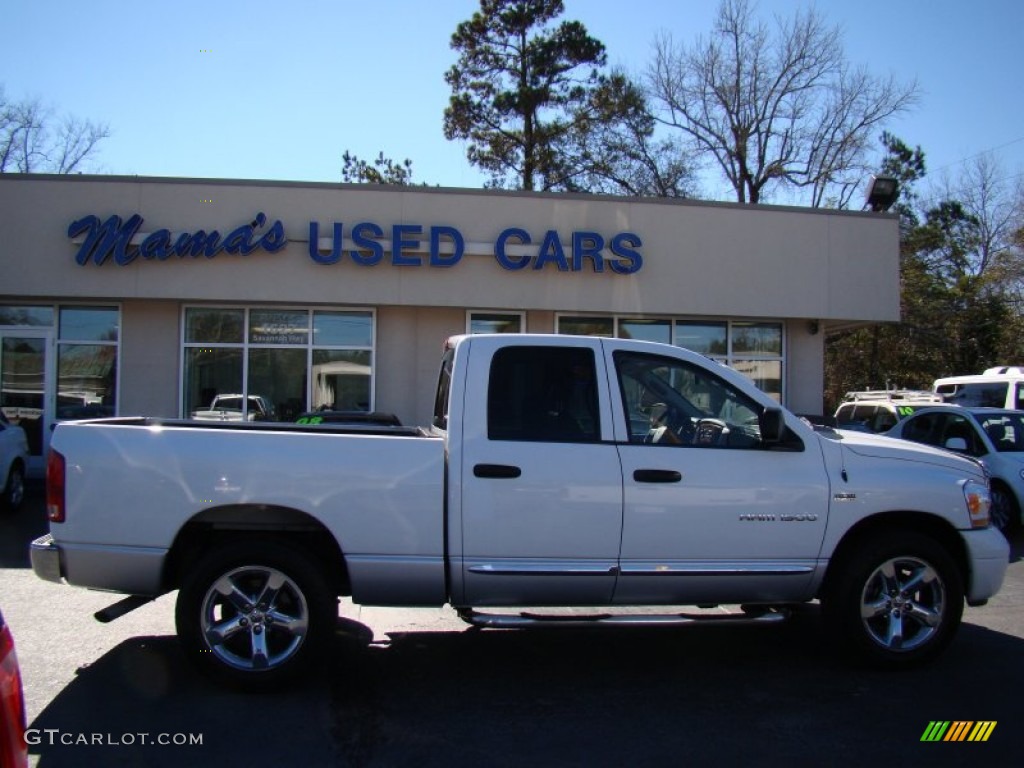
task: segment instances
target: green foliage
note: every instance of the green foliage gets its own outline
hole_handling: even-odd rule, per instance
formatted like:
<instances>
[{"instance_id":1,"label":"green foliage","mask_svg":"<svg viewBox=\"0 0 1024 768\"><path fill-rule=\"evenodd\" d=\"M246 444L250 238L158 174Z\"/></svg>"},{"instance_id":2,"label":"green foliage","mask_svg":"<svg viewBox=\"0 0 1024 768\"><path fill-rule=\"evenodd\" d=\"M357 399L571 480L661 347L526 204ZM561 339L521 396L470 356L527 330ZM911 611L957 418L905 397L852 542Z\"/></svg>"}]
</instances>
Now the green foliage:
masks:
<instances>
[{"instance_id":1,"label":"green foliage","mask_svg":"<svg viewBox=\"0 0 1024 768\"><path fill-rule=\"evenodd\" d=\"M881 170L901 180L901 323L846 331L832 336L826 341L825 402L827 412L833 410L847 390L891 387L930 388L932 381L940 376L980 372L990 366L1022 362L1021 336L1022 322L1014 290L1015 280L1005 265L1019 262L1020 243L1000 250L996 258L988 259L987 223L957 199L942 199L923 209L915 206L918 200L912 185L924 176L924 154L919 148L911 150L897 138L885 133L882 140L888 151Z\"/></svg>"},{"instance_id":2,"label":"green foliage","mask_svg":"<svg viewBox=\"0 0 1024 768\"><path fill-rule=\"evenodd\" d=\"M343 156L342 181L348 183L386 184L403 186L412 185L412 162L409 158L399 162L386 157L380 152L372 164L352 154L346 150Z\"/></svg>"},{"instance_id":3,"label":"green foliage","mask_svg":"<svg viewBox=\"0 0 1024 768\"><path fill-rule=\"evenodd\" d=\"M479 12L457 26L450 45L460 56L444 76L452 93L443 117L445 138L466 141L468 161L490 175L489 186L530 190L590 191L612 189L641 195L658 184L641 185L629 162L640 155L657 155L646 150L655 126L648 114L643 93L621 74L603 75L600 70L606 63L605 47L579 21L556 21L565 9L561 0L481 0ZM673 171L662 188L682 187Z\"/></svg>"}]
</instances>

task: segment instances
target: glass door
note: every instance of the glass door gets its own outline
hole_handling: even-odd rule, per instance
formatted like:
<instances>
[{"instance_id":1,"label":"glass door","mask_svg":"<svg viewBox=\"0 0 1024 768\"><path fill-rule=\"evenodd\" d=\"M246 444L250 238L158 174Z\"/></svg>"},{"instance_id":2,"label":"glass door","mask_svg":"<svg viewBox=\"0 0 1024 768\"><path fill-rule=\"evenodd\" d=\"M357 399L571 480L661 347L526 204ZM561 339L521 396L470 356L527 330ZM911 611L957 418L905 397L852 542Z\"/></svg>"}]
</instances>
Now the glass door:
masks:
<instances>
[{"instance_id":1,"label":"glass door","mask_svg":"<svg viewBox=\"0 0 1024 768\"><path fill-rule=\"evenodd\" d=\"M30 455L28 469L29 476L39 477L43 475L53 409L49 407L48 384L51 380L52 363L52 332L48 330L0 330L0 408L11 423L20 426L25 432L28 439Z\"/></svg>"}]
</instances>

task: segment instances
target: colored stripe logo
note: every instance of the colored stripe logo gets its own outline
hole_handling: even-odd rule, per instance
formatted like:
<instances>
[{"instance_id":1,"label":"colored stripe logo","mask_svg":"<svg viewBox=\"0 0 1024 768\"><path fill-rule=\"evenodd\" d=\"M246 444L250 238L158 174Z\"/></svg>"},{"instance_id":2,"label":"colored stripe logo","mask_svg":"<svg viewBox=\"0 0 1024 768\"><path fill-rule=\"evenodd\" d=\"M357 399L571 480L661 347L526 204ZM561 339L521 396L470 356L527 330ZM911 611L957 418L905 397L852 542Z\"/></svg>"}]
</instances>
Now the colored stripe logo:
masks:
<instances>
[{"instance_id":1,"label":"colored stripe logo","mask_svg":"<svg viewBox=\"0 0 1024 768\"><path fill-rule=\"evenodd\" d=\"M981 742L988 741L998 721L930 721L919 741L926 742L936 742L940 741L951 742Z\"/></svg>"}]
</instances>

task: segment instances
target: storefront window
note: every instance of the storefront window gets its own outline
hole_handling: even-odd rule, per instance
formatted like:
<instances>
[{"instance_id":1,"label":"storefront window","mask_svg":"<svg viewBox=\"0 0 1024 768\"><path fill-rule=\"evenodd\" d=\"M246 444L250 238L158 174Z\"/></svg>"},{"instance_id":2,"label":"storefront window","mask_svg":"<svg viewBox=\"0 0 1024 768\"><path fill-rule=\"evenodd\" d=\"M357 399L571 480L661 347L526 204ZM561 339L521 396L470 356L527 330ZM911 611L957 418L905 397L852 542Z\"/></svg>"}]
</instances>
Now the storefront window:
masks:
<instances>
[{"instance_id":1,"label":"storefront window","mask_svg":"<svg viewBox=\"0 0 1024 768\"><path fill-rule=\"evenodd\" d=\"M733 339L731 352L735 355L763 355L782 356L782 326L778 323L763 323L735 322L731 324Z\"/></svg>"},{"instance_id":2,"label":"storefront window","mask_svg":"<svg viewBox=\"0 0 1024 768\"><path fill-rule=\"evenodd\" d=\"M371 374L372 353L367 351L324 350L314 349L313 354L313 364L312 368L313 380L312 405L313 409L328 408L336 410L369 411L371 401Z\"/></svg>"},{"instance_id":3,"label":"storefront window","mask_svg":"<svg viewBox=\"0 0 1024 768\"><path fill-rule=\"evenodd\" d=\"M313 343L317 346L372 347L373 343L373 316L366 312L314 311L313 316Z\"/></svg>"},{"instance_id":4,"label":"storefront window","mask_svg":"<svg viewBox=\"0 0 1024 768\"><path fill-rule=\"evenodd\" d=\"M253 344L273 344L304 345L308 342L309 326L309 312L305 311L251 310L249 324L249 342Z\"/></svg>"},{"instance_id":5,"label":"storefront window","mask_svg":"<svg viewBox=\"0 0 1024 768\"><path fill-rule=\"evenodd\" d=\"M186 342L201 343L242 343L244 338L244 325L245 321L244 310L192 308L186 312L186 321L185 338Z\"/></svg>"},{"instance_id":6,"label":"storefront window","mask_svg":"<svg viewBox=\"0 0 1024 768\"><path fill-rule=\"evenodd\" d=\"M469 312L468 333L472 334L489 333L521 333L523 329L523 313L495 313Z\"/></svg>"},{"instance_id":7,"label":"storefront window","mask_svg":"<svg viewBox=\"0 0 1024 768\"><path fill-rule=\"evenodd\" d=\"M615 337L615 320L611 317L583 316L559 316L558 321L558 334L607 337Z\"/></svg>"},{"instance_id":8,"label":"storefront window","mask_svg":"<svg viewBox=\"0 0 1024 768\"><path fill-rule=\"evenodd\" d=\"M372 409L372 371L374 332L373 313L366 311L341 311L263 308L199 308L185 309L185 331L183 409L187 417L199 419L294 421L303 411L322 408L367 411Z\"/></svg>"},{"instance_id":9,"label":"storefront window","mask_svg":"<svg viewBox=\"0 0 1024 768\"><path fill-rule=\"evenodd\" d=\"M783 391L783 326L781 322L716 321L672 320L668 319L595 316L566 316L557 317L557 333L622 338L675 344L726 364L751 378L760 389L781 402Z\"/></svg>"},{"instance_id":10,"label":"storefront window","mask_svg":"<svg viewBox=\"0 0 1024 768\"><path fill-rule=\"evenodd\" d=\"M619 338L658 342L667 344L671 343L672 326L669 320L656 319L652 320L640 319L619 319L618 334Z\"/></svg>"},{"instance_id":11,"label":"storefront window","mask_svg":"<svg viewBox=\"0 0 1024 768\"><path fill-rule=\"evenodd\" d=\"M240 395L243 391L243 349L236 348L190 347L185 350L185 360L184 369L185 415L190 418L201 418L208 415L212 418L212 414L203 414L198 411L209 411L217 402L218 395L236 394Z\"/></svg>"},{"instance_id":12,"label":"storefront window","mask_svg":"<svg viewBox=\"0 0 1024 768\"><path fill-rule=\"evenodd\" d=\"M706 356L717 358L725 358L728 354L728 324L724 322L703 323L687 322L676 322L675 344Z\"/></svg>"},{"instance_id":13,"label":"storefront window","mask_svg":"<svg viewBox=\"0 0 1024 768\"><path fill-rule=\"evenodd\" d=\"M59 312L57 363L57 419L74 419L112 416L116 414L119 323L119 310L114 307L62 307Z\"/></svg>"},{"instance_id":14,"label":"storefront window","mask_svg":"<svg viewBox=\"0 0 1024 768\"><path fill-rule=\"evenodd\" d=\"M116 308L96 307L65 307L60 309L59 332L60 340L117 342L119 334L118 323L120 314Z\"/></svg>"},{"instance_id":15,"label":"storefront window","mask_svg":"<svg viewBox=\"0 0 1024 768\"><path fill-rule=\"evenodd\" d=\"M10 305L6 306L0 305L0 326L31 327L52 327L54 323L54 311L52 307Z\"/></svg>"}]
</instances>

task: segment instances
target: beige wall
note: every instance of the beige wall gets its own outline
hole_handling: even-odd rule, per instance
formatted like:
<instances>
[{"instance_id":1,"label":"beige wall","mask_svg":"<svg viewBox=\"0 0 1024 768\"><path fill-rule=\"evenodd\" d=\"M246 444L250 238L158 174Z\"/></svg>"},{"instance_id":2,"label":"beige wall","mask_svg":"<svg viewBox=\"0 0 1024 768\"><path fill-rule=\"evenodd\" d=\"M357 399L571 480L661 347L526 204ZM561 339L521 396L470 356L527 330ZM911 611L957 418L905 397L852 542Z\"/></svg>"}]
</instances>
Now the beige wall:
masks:
<instances>
[{"instance_id":1,"label":"beige wall","mask_svg":"<svg viewBox=\"0 0 1024 768\"><path fill-rule=\"evenodd\" d=\"M166 301L127 301L122 303L121 328L119 398L120 415L142 415L168 417L178 417L180 379L179 370L181 351L179 303Z\"/></svg>"},{"instance_id":2,"label":"beige wall","mask_svg":"<svg viewBox=\"0 0 1024 768\"><path fill-rule=\"evenodd\" d=\"M0 174L0 303L76 301L121 302L123 309L120 384L120 413L178 414L180 378L180 310L182 303L267 304L376 308L377 316L376 404L410 422L426 423L432 410L432 391L443 338L465 330L466 310L527 310L527 330L552 333L557 312L782 320L787 326L786 401L796 412L820 412L825 325L895 320L899 319L898 234L896 218L874 214L679 201L328 184L71 176L25 176ZM175 232L218 229L223 235L259 213L283 223L289 244L281 252L148 261L137 259L128 266L75 263L78 248L66 234L71 222L84 216L142 215L144 234L163 228ZM349 227L368 220L388 230L395 224L444 225L459 229L470 252L451 268L406 267L390 265L390 253L375 267L356 266L348 256L330 266L309 258L309 224L315 220L328 238L335 220ZM596 231L606 238L630 231L642 239L643 268L633 275L529 269L513 272L500 268L492 247L501 230L521 226L538 242L551 229L568 245L575 230ZM808 332L811 320L820 323L817 335Z\"/></svg>"},{"instance_id":3,"label":"beige wall","mask_svg":"<svg viewBox=\"0 0 1024 768\"><path fill-rule=\"evenodd\" d=\"M1 270L11 283L3 292L23 296L106 297L329 304L518 308L570 311L758 317L798 317L837 321L891 321L899 319L897 219L871 214L674 201L340 185L4 175L0 181ZM634 275L558 272L552 268L506 272L491 255L466 255L459 264L448 269L392 266L358 267L346 258L334 265L318 265L308 255L309 222L319 222L322 236L330 235L333 223L374 222L388 230L394 224L446 225L458 228L467 242L491 244L505 227L523 227L538 241L547 230L556 230L566 244L575 230L593 230L608 238L619 232L630 231L642 238L643 269ZM143 232L166 228L174 232L217 229L223 234L260 212L283 222L290 245L279 253L192 259L77 266L68 225L82 216L143 215Z\"/></svg>"}]
</instances>

